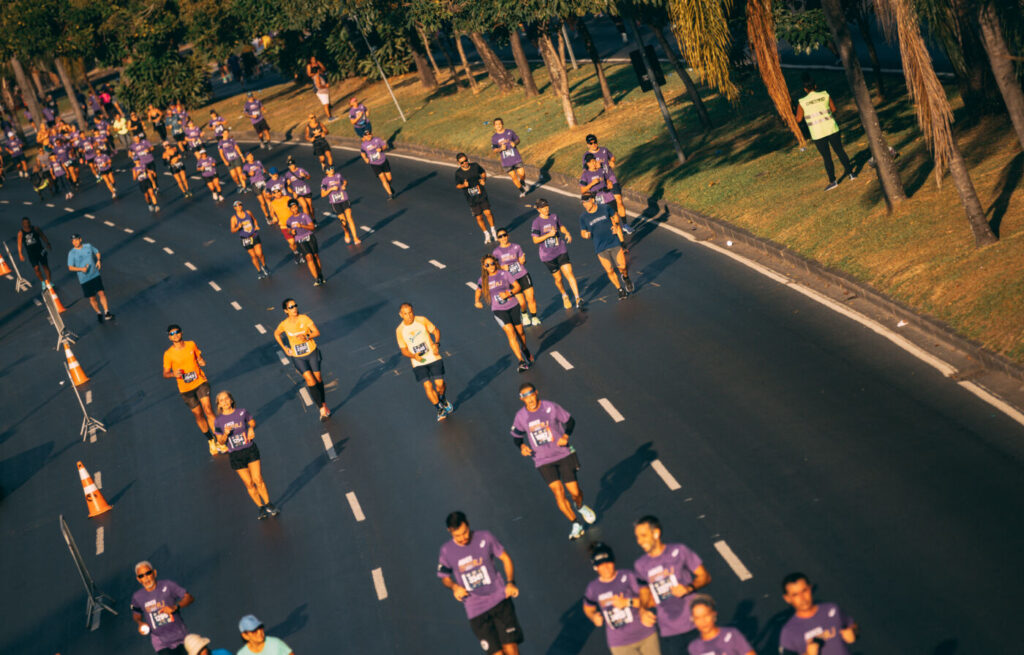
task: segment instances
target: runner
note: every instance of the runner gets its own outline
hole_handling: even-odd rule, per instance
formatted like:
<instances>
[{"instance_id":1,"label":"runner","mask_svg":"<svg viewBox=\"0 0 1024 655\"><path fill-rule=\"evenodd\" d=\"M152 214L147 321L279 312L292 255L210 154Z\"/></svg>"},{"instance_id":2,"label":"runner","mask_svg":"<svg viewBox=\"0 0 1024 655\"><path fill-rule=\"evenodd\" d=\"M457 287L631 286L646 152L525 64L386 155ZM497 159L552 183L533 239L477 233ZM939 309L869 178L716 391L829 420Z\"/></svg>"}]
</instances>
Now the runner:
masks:
<instances>
[{"instance_id":1,"label":"runner","mask_svg":"<svg viewBox=\"0 0 1024 655\"><path fill-rule=\"evenodd\" d=\"M528 191L525 182L525 173L521 156L517 148L520 140L514 131L505 128L502 118L495 118L493 122L494 133L491 138L492 151L497 154L502 168L509 175L519 192L520 197L524 197Z\"/></svg>"},{"instance_id":2,"label":"runner","mask_svg":"<svg viewBox=\"0 0 1024 655\"><path fill-rule=\"evenodd\" d=\"M326 175L321 183L321 197L327 197L332 208L342 225L345 243L361 244L354 222L347 187L347 180L337 173L333 165L328 165L325 169Z\"/></svg>"},{"instance_id":3,"label":"runner","mask_svg":"<svg viewBox=\"0 0 1024 655\"><path fill-rule=\"evenodd\" d=\"M360 153L362 158L369 166L381 183L389 200L394 199L395 195L391 187L392 176L390 164L384 152L387 148L387 144L381 138L373 136L368 129L362 136L362 142L360 146Z\"/></svg>"},{"instance_id":4,"label":"runner","mask_svg":"<svg viewBox=\"0 0 1024 655\"><path fill-rule=\"evenodd\" d=\"M331 116L330 99L330 86L325 73L322 68L318 68L311 76L315 91L315 94L323 107L327 120L330 121L336 120Z\"/></svg>"},{"instance_id":5,"label":"runner","mask_svg":"<svg viewBox=\"0 0 1024 655\"><path fill-rule=\"evenodd\" d=\"M350 108L348 112L349 119L357 136L361 138L364 134L372 132L372 126L370 120L369 111L367 107L359 101L355 96L349 99Z\"/></svg>"},{"instance_id":6,"label":"runner","mask_svg":"<svg viewBox=\"0 0 1024 655\"><path fill-rule=\"evenodd\" d=\"M100 182L100 178L97 168L95 164L96 150L93 144L92 136L87 133L80 135L76 143L76 148L79 154L79 163L87 165L94 177L96 182Z\"/></svg>"},{"instance_id":7,"label":"runner","mask_svg":"<svg viewBox=\"0 0 1024 655\"><path fill-rule=\"evenodd\" d=\"M94 116L94 128L97 134L106 142L107 148L106 154L113 155L116 151L116 145L114 139L114 131L110 123L102 116Z\"/></svg>"},{"instance_id":8,"label":"runner","mask_svg":"<svg viewBox=\"0 0 1024 655\"><path fill-rule=\"evenodd\" d=\"M582 196L583 212L580 216L581 239L593 238L595 253L608 278L617 291L620 300L625 298L634 291L634 285L629 277L624 248L622 246L624 236L617 217L610 206L606 204L598 204L594 195L586 191ZM620 274L622 278L621 285L619 279Z\"/></svg>"},{"instance_id":9,"label":"runner","mask_svg":"<svg viewBox=\"0 0 1024 655\"><path fill-rule=\"evenodd\" d=\"M201 352L194 341L183 340L182 328L176 324L170 324L167 329L168 337L172 344L163 354L163 378L176 379L179 393L193 415L200 431L208 441L209 454L214 455L228 451L226 447L217 445L212 429L215 425L215 418L210 399L210 386L202 367L207 366Z\"/></svg>"},{"instance_id":10,"label":"runner","mask_svg":"<svg viewBox=\"0 0 1024 655\"><path fill-rule=\"evenodd\" d=\"M456 188L463 190L471 211L484 235L484 244L490 243L492 238L497 239L494 222L485 186L486 174L482 167L477 163L470 163L465 153L458 153L456 158L459 165L454 174L456 182ZM486 216L487 223L483 220Z\"/></svg>"},{"instance_id":11,"label":"runner","mask_svg":"<svg viewBox=\"0 0 1024 655\"><path fill-rule=\"evenodd\" d=\"M84 297L88 299L97 316L97 322L101 323L105 320L113 320L114 315L110 312L100 272L101 266L101 254L95 247L88 243L84 243L82 237L78 234L72 234L71 239L73 248L68 252L67 267L70 272L76 272Z\"/></svg>"},{"instance_id":12,"label":"runner","mask_svg":"<svg viewBox=\"0 0 1024 655\"><path fill-rule=\"evenodd\" d=\"M259 232L259 226L253 214L244 208L240 199L233 202L233 213L230 223L231 233L239 233L243 246L248 252L254 267L257 271L257 279L261 280L269 276L264 257Z\"/></svg>"},{"instance_id":13,"label":"runner","mask_svg":"<svg viewBox=\"0 0 1024 655\"><path fill-rule=\"evenodd\" d=\"M229 130L225 129L223 136L217 146L222 161L229 171L231 178L236 184L239 192L247 192L246 177L242 169L244 160L242 152L240 148L232 137Z\"/></svg>"},{"instance_id":14,"label":"runner","mask_svg":"<svg viewBox=\"0 0 1024 655\"><path fill-rule=\"evenodd\" d=\"M296 302L293 298L286 298L282 304L286 317L278 326L274 333L274 338L285 353L290 357L295 368L303 378L315 403L320 409L320 420L325 421L331 414L325 402L325 393L321 370L322 356L315 339L319 337L320 333L313 321L306 314L299 314ZM282 339L282 334L288 337L288 347Z\"/></svg>"},{"instance_id":15,"label":"runner","mask_svg":"<svg viewBox=\"0 0 1024 655\"><path fill-rule=\"evenodd\" d=\"M782 580L783 598L795 611L782 628L779 638L779 655L850 655L851 651L848 646L856 641L859 629L857 623L834 603L814 603L812 587L806 575L796 572L788 575Z\"/></svg>"},{"instance_id":16,"label":"runner","mask_svg":"<svg viewBox=\"0 0 1024 655\"><path fill-rule=\"evenodd\" d=\"M319 121L314 114L309 114L308 120L305 126L305 140L313 144L313 154L317 156L321 166L322 171L325 170L325 165L333 165L333 159L329 144L326 138L330 131Z\"/></svg>"},{"instance_id":17,"label":"runner","mask_svg":"<svg viewBox=\"0 0 1024 655\"><path fill-rule=\"evenodd\" d=\"M440 352L440 332L430 320L423 316L416 316L411 303L402 303L399 314L403 321L396 327L396 337L401 353L410 360L416 381L421 382L428 399L437 408L437 421L444 420L453 410L453 406L446 398L446 389L444 364Z\"/></svg>"},{"instance_id":18,"label":"runner","mask_svg":"<svg viewBox=\"0 0 1024 655\"><path fill-rule=\"evenodd\" d=\"M162 143L164 150L161 156L172 175L172 176L185 198L191 198L192 195L189 189L188 178L180 151L168 141Z\"/></svg>"},{"instance_id":19,"label":"runner","mask_svg":"<svg viewBox=\"0 0 1024 655\"><path fill-rule=\"evenodd\" d=\"M173 107L168 109L164 120L180 152L184 152L185 148L185 138L184 123L180 114L173 111Z\"/></svg>"},{"instance_id":20,"label":"runner","mask_svg":"<svg viewBox=\"0 0 1024 655\"><path fill-rule=\"evenodd\" d=\"M151 103L149 103L146 113L146 117L150 122L153 129L159 137L160 142L167 141L167 127L164 121L164 112Z\"/></svg>"},{"instance_id":21,"label":"runner","mask_svg":"<svg viewBox=\"0 0 1024 655\"><path fill-rule=\"evenodd\" d=\"M294 655L292 649L282 640L276 637L266 635L265 628L260 620L250 613L239 620L239 630L245 645L237 651L237 655Z\"/></svg>"},{"instance_id":22,"label":"runner","mask_svg":"<svg viewBox=\"0 0 1024 655\"><path fill-rule=\"evenodd\" d=\"M692 641L694 625L691 614L691 605L696 590L706 586L712 580L701 559L693 550L681 543L665 543L661 541L662 529L659 520L655 516L647 515L636 521L634 529L637 543L646 554L636 560L633 569L641 586L640 593L643 608L656 608L661 648L666 655L686 655L687 644Z\"/></svg>"},{"instance_id":23,"label":"runner","mask_svg":"<svg viewBox=\"0 0 1024 655\"><path fill-rule=\"evenodd\" d=\"M189 119L184 127L185 143L186 148L190 151L196 151L204 147L204 141L202 128L196 125L192 119Z\"/></svg>"},{"instance_id":24,"label":"runner","mask_svg":"<svg viewBox=\"0 0 1024 655\"><path fill-rule=\"evenodd\" d=\"M117 195L113 173L111 157L106 152L101 152L96 155L95 163L100 177L110 192L112 199L116 199Z\"/></svg>"},{"instance_id":25,"label":"runner","mask_svg":"<svg viewBox=\"0 0 1024 655\"><path fill-rule=\"evenodd\" d=\"M520 290L516 295L522 315L522 323L524 327L531 325L536 327L541 325L535 297L532 279L525 267L526 256L520 245L509 242L509 234L506 228L502 228L497 231L498 244L491 253L498 261L501 268L509 273L519 286Z\"/></svg>"},{"instance_id":26,"label":"runner","mask_svg":"<svg viewBox=\"0 0 1024 655\"><path fill-rule=\"evenodd\" d=\"M564 308L571 309L572 305L563 285L563 277L567 280L574 295L577 309L583 309L583 302L579 294L577 281L574 276L567 248L572 239L568 229L560 223L556 214L551 213L548 201L542 198L535 203L539 216L532 222L531 231L533 242L538 245L539 257L551 273L556 286L562 297Z\"/></svg>"},{"instance_id":27,"label":"runner","mask_svg":"<svg viewBox=\"0 0 1024 655\"><path fill-rule=\"evenodd\" d=\"M263 114L263 107L262 102L256 99L254 92L250 91L247 95L247 99L243 106L243 112L250 120L260 142L259 147L269 149L270 147L270 129Z\"/></svg>"},{"instance_id":28,"label":"runner","mask_svg":"<svg viewBox=\"0 0 1024 655\"><path fill-rule=\"evenodd\" d=\"M229 391L220 391L216 398L218 415L215 420L214 432L218 443L227 449L231 468L236 471L243 482L250 497L259 508L258 519L262 520L279 515L279 511L269 499L269 494L261 472L260 452L254 441L255 420L245 408L237 408L233 397Z\"/></svg>"},{"instance_id":29,"label":"runner","mask_svg":"<svg viewBox=\"0 0 1024 655\"><path fill-rule=\"evenodd\" d=\"M143 136L134 135L132 144L129 148L130 157L138 162L142 163L147 169L153 173L152 180L154 189L158 190L155 173L155 159L152 153L153 145Z\"/></svg>"},{"instance_id":30,"label":"runner","mask_svg":"<svg viewBox=\"0 0 1024 655\"><path fill-rule=\"evenodd\" d=\"M287 160L287 169L282 176L287 182L291 194L299 200L304 212L308 213L311 216L315 215L312 202L312 189L309 183L310 175L307 171L296 164L293 158L290 155Z\"/></svg>"},{"instance_id":31,"label":"runner","mask_svg":"<svg viewBox=\"0 0 1024 655\"><path fill-rule=\"evenodd\" d=\"M472 630L484 652L489 654L518 655L523 636L512 599L518 597L519 590L515 583L514 564L502 545L492 533L484 530L471 530L464 512L456 511L446 516L446 526L452 539L441 546L438 558L437 574L443 585L451 591L456 601L463 603ZM497 570L495 560L501 561L504 575Z\"/></svg>"},{"instance_id":32,"label":"runner","mask_svg":"<svg viewBox=\"0 0 1024 655\"><path fill-rule=\"evenodd\" d=\"M600 159L589 151L584 157L584 170L579 181L581 193L592 193L601 205L614 205L613 211L622 225L625 221L625 210L622 203L621 193L618 189L618 181L614 174L607 167L603 166Z\"/></svg>"},{"instance_id":33,"label":"runner","mask_svg":"<svg viewBox=\"0 0 1024 655\"><path fill-rule=\"evenodd\" d=\"M158 655L186 655L184 643L188 630L180 614L181 609L194 603L194 597L174 581L166 579L157 580L157 571L149 561L140 561L134 567L135 576L143 588L132 594L130 606L133 620L137 623L139 634L149 635L152 646Z\"/></svg>"},{"instance_id":34,"label":"runner","mask_svg":"<svg viewBox=\"0 0 1024 655\"><path fill-rule=\"evenodd\" d=\"M516 446L524 457L531 457L536 468L554 495L558 508L571 523L570 540L579 539L584 533L584 528L577 518L573 507L566 495L567 491L583 520L588 524L593 524L597 518L596 513L584 503L576 475L580 467L575 448L569 444L569 438L575 427L575 420L566 410L556 403L541 399L535 386L531 383L523 383L519 388L519 397L524 405L516 414L510 431Z\"/></svg>"},{"instance_id":35,"label":"runner","mask_svg":"<svg viewBox=\"0 0 1024 655\"><path fill-rule=\"evenodd\" d=\"M604 627L607 643L612 655L661 655L657 634L654 628L657 618L655 614L643 608L639 594L639 584L633 572L628 570L616 570L613 550L602 542L595 542L590 546L591 562L599 577L587 584L583 604L583 613L598 627Z\"/></svg>"},{"instance_id":36,"label":"runner","mask_svg":"<svg viewBox=\"0 0 1024 655\"><path fill-rule=\"evenodd\" d=\"M756 655L755 651L741 632L734 627L717 627L717 621L718 617L714 601L710 596L703 594L696 594L691 604L691 618L700 636L689 644L687 649L688 655Z\"/></svg>"},{"instance_id":37,"label":"runner","mask_svg":"<svg viewBox=\"0 0 1024 655\"><path fill-rule=\"evenodd\" d=\"M288 205L290 215L286 222L287 226L291 231L298 253L302 255L314 280L313 286L319 287L326 283L323 274L320 259L318 253L318 245L315 233L315 221L309 214L301 212L299 202L293 198L289 198Z\"/></svg>"},{"instance_id":38,"label":"runner","mask_svg":"<svg viewBox=\"0 0 1024 655\"><path fill-rule=\"evenodd\" d=\"M45 198L42 192L49 187L51 196L57 196L57 191L49 173L48 160L44 167L44 163L38 158L34 160L30 173L30 182L34 190L38 195L40 202L44 202Z\"/></svg>"},{"instance_id":39,"label":"runner","mask_svg":"<svg viewBox=\"0 0 1024 655\"><path fill-rule=\"evenodd\" d=\"M55 189L64 195L64 200L70 200L74 195L68 180L68 172L64 165L59 161L55 153L50 153L47 158L47 167Z\"/></svg>"},{"instance_id":40,"label":"runner","mask_svg":"<svg viewBox=\"0 0 1024 655\"><path fill-rule=\"evenodd\" d=\"M219 178L216 169L216 161L205 152L204 148L195 153L197 170L199 171L212 195L212 198L218 203L224 200Z\"/></svg>"},{"instance_id":41,"label":"runner","mask_svg":"<svg viewBox=\"0 0 1024 655\"><path fill-rule=\"evenodd\" d=\"M261 208L268 225L270 225L269 195L266 190L266 182L267 172L262 162L255 159L254 153L250 152L246 154L245 162L242 166L242 171L246 175L249 185L254 189Z\"/></svg>"},{"instance_id":42,"label":"runner","mask_svg":"<svg viewBox=\"0 0 1024 655\"><path fill-rule=\"evenodd\" d=\"M599 160L602 168L610 172L614 170L615 166L615 160L614 156L608 148L599 145L597 136L593 134L587 134L585 140L587 147L583 155L583 161L582 163L584 171L587 167L586 155L591 154Z\"/></svg>"},{"instance_id":43,"label":"runner","mask_svg":"<svg viewBox=\"0 0 1024 655\"><path fill-rule=\"evenodd\" d=\"M523 329L521 311L515 295L520 292L520 286L508 272L498 268L498 261L493 255L486 255L481 260L481 276L478 280L473 304L478 308L484 308L483 299L488 299L496 321L505 333L510 347L518 362L518 371L522 373L529 369L533 358L527 346Z\"/></svg>"},{"instance_id":44,"label":"runner","mask_svg":"<svg viewBox=\"0 0 1024 655\"><path fill-rule=\"evenodd\" d=\"M209 125L214 135L215 139L220 140L227 126L227 122L216 110L212 109L210 111L210 118Z\"/></svg>"},{"instance_id":45,"label":"runner","mask_svg":"<svg viewBox=\"0 0 1024 655\"><path fill-rule=\"evenodd\" d=\"M19 177L29 177L28 166L24 153L24 144L14 131L10 130L4 143L4 149L10 155L11 161L14 165L14 168L18 170Z\"/></svg>"},{"instance_id":46,"label":"runner","mask_svg":"<svg viewBox=\"0 0 1024 655\"><path fill-rule=\"evenodd\" d=\"M51 283L51 274L48 264L48 252L51 248L51 244L41 229L32 225L29 217L23 217L21 227L17 234L17 248L20 261L25 262L27 253L28 260L38 278L43 284L44 288Z\"/></svg>"},{"instance_id":47,"label":"runner","mask_svg":"<svg viewBox=\"0 0 1024 655\"><path fill-rule=\"evenodd\" d=\"M152 213L159 211L159 206L157 205L156 192L154 189L149 171L145 164L138 160L136 160L131 171L132 179L137 182L147 204L148 210Z\"/></svg>"},{"instance_id":48,"label":"runner","mask_svg":"<svg viewBox=\"0 0 1024 655\"><path fill-rule=\"evenodd\" d=\"M268 180L268 190L271 196L269 203L271 215L275 220L280 232L285 239L292 253L295 264L305 264L305 258L298 250L292 232L287 223L291 216L290 203L293 199L285 194L284 183L273 187ZM271 167L270 171L272 176L276 174L276 169Z\"/></svg>"},{"instance_id":49,"label":"runner","mask_svg":"<svg viewBox=\"0 0 1024 655\"><path fill-rule=\"evenodd\" d=\"M146 135L143 121L136 111L131 111L128 118L129 133L133 136L137 136L140 138L145 139Z\"/></svg>"}]
</instances>

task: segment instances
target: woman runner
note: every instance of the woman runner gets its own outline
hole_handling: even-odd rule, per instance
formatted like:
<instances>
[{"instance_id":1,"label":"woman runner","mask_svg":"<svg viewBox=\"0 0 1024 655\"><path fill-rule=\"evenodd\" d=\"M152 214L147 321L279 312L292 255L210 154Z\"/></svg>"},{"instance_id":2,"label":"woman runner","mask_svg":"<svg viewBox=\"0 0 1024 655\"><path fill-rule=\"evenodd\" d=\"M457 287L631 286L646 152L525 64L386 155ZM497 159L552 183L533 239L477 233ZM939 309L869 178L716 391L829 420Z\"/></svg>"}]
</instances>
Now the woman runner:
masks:
<instances>
[{"instance_id":1,"label":"woman runner","mask_svg":"<svg viewBox=\"0 0 1024 655\"><path fill-rule=\"evenodd\" d=\"M150 173L145 164L138 160L134 164L131 173L133 179L137 182L147 204L149 211L153 213L160 210L157 204L156 193L152 184Z\"/></svg>"},{"instance_id":2,"label":"woman runner","mask_svg":"<svg viewBox=\"0 0 1024 655\"><path fill-rule=\"evenodd\" d=\"M507 229L502 228L497 231L498 246L492 251L493 256L497 258L502 269L508 272L520 286L520 291L515 294L522 313L522 326L541 326L538 313L532 279L525 267L526 256L519 244L510 243Z\"/></svg>"},{"instance_id":3,"label":"woman runner","mask_svg":"<svg viewBox=\"0 0 1024 655\"><path fill-rule=\"evenodd\" d=\"M218 415L215 420L214 434L218 442L227 447L231 468L236 471L243 482L250 497L259 508L258 519L261 520L278 515L279 511L269 499L268 491L261 472L260 453L254 441L255 420L245 408L237 408L233 396L227 391L221 391L217 394L216 401Z\"/></svg>"},{"instance_id":4,"label":"woman runner","mask_svg":"<svg viewBox=\"0 0 1024 655\"><path fill-rule=\"evenodd\" d=\"M498 261L493 255L487 255L481 259L481 276L478 280L474 303L477 308L483 308L483 300L488 298L496 321L506 334L510 348L518 361L518 372L524 372L529 369L533 358L526 344L522 323L522 316L516 296L520 291L520 286L507 271L498 268Z\"/></svg>"},{"instance_id":5,"label":"woman runner","mask_svg":"<svg viewBox=\"0 0 1024 655\"><path fill-rule=\"evenodd\" d=\"M307 315L299 314L296 301L287 297L281 304L287 316L278 326L273 335L279 345L291 359L295 368L302 376L315 403L320 409L320 421L326 421L331 415L325 401L325 393L321 370L321 352L314 340L319 337L320 333L314 322ZM282 339L282 334L288 337L288 347Z\"/></svg>"},{"instance_id":6,"label":"woman runner","mask_svg":"<svg viewBox=\"0 0 1024 655\"><path fill-rule=\"evenodd\" d=\"M340 174L336 173L333 165L328 165L325 169L326 176L321 183L321 197L327 197L331 206L342 225L346 243L362 244L355 227L347 190L347 181Z\"/></svg>"},{"instance_id":7,"label":"woman runner","mask_svg":"<svg viewBox=\"0 0 1024 655\"><path fill-rule=\"evenodd\" d=\"M150 122L152 127L159 137L161 142L165 141L167 138L167 128L163 120L164 118L164 112L151 103L148 107L146 114L147 118Z\"/></svg>"},{"instance_id":8,"label":"woman runner","mask_svg":"<svg viewBox=\"0 0 1024 655\"><path fill-rule=\"evenodd\" d=\"M297 197L302 207L303 211L312 216L314 213L312 201L312 190L309 183L310 175L307 171L296 164L293 158L290 155L287 160L287 169L283 175L293 196Z\"/></svg>"},{"instance_id":9,"label":"woman runner","mask_svg":"<svg viewBox=\"0 0 1024 655\"><path fill-rule=\"evenodd\" d=\"M259 232L259 227L253 214L244 208L240 199L233 202L234 213L231 218L230 227L232 233L239 233L243 247L248 251L253 265L257 272L257 279L261 280L269 276L265 263Z\"/></svg>"},{"instance_id":10,"label":"woman runner","mask_svg":"<svg viewBox=\"0 0 1024 655\"><path fill-rule=\"evenodd\" d=\"M163 141L164 150L162 154L163 159L178 186L185 198L191 198L192 196L188 186L188 178L185 169L185 165L181 158L181 154L177 147L173 145L168 141Z\"/></svg>"},{"instance_id":11,"label":"woman runner","mask_svg":"<svg viewBox=\"0 0 1024 655\"><path fill-rule=\"evenodd\" d=\"M318 120L314 114L310 114L305 129L305 139L313 144L313 152L318 158L320 162L323 171L326 165L333 164L332 154L326 136L329 132L327 128Z\"/></svg>"},{"instance_id":12,"label":"woman runner","mask_svg":"<svg viewBox=\"0 0 1024 655\"><path fill-rule=\"evenodd\" d=\"M255 159L254 153L250 152L246 154L245 162L242 166L242 170L251 186L255 191L263 213L268 225L272 224L270 216L269 199L269 195L266 189L266 182L267 172L262 162Z\"/></svg>"},{"instance_id":13,"label":"woman runner","mask_svg":"<svg viewBox=\"0 0 1024 655\"><path fill-rule=\"evenodd\" d=\"M220 202L224 200L220 183L216 170L216 161L206 153L205 149L201 149L195 153L197 161L196 164L199 171L212 195L212 197L216 202Z\"/></svg>"},{"instance_id":14,"label":"woman runner","mask_svg":"<svg viewBox=\"0 0 1024 655\"><path fill-rule=\"evenodd\" d=\"M100 177L107 187L111 194L111 199L116 199L117 197L112 168L112 160L110 156L103 152L96 154L95 163Z\"/></svg>"}]
</instances>

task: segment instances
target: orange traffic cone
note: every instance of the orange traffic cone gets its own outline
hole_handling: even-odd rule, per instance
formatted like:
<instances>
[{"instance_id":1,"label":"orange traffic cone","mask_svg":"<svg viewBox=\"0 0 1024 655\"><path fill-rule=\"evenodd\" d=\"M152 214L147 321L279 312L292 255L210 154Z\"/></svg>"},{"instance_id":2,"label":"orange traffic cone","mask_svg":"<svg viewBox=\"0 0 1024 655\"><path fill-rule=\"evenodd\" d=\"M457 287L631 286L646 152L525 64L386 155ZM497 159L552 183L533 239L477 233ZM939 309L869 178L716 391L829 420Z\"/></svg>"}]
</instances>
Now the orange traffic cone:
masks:
<instances>
[{"instance_id":1,"label":"orange traffic cone","mask_svg":"<svg viewBox=\"0 0 1024 655\"><path fill-rule=\"evenodd\" d=\"M72 380L73 384L77 387L90 381L71 350L67 341L64 344L66 358L68 367Z\"/></svg>"},{"instance_id":2,"label":"orange traffic cone","mask_svg":"<svg viewBox=\"0 0 1024 655\"><path fill-rule=\"evenodd\" d=\"M6 262L2 255L0 255L0 275L7 275L13 272L10 266Z\"/></svg>"},{"instance_id":3,"label":"orange traffic cone","mask_svg":"<svg viewBox=\"0 0 1024 655\"><path fill-rule=\"evenodd\" d=\"M58 312L59 313L63 313L67 310L62 304L53 287L51 283L47 282L46 284L48 288L51 298Z\"/></svg>"},{"instance_id":4,"label":"orange traffic cone","mask_svg":"<svg viewBox=\"0 0 1024 655\"><path fill-rule=\"evenodd\" d=\"M88 472L79 460L77 465L85 497L89 511L89 518L94 517L104 513L112 509L96 486Z\"/></svg>"}]
</instances>

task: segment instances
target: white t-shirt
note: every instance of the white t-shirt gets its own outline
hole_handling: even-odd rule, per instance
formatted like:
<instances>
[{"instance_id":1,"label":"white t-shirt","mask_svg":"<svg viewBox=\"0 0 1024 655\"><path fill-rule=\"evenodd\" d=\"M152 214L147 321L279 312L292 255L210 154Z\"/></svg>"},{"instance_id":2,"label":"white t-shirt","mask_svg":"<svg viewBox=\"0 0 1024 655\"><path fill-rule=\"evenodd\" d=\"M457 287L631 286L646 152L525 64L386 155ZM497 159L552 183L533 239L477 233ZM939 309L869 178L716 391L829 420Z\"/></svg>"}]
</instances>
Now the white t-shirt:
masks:
<instances>
[{"instance_id":1,"label":"white t-shirt","mask_svg":"<svg viewBox=\"0 0 1024 655\"><path fill-rule=\"evenodd\" d=\"M399 340L404 343L407 349L420 358L417 360L410 360L413 367L424 366L440 360L442 358L434 354L431 333L435 331L435 326L425 317L417 315L409 326L402 322L395 331Z\"/></svg>"}]
</instances>

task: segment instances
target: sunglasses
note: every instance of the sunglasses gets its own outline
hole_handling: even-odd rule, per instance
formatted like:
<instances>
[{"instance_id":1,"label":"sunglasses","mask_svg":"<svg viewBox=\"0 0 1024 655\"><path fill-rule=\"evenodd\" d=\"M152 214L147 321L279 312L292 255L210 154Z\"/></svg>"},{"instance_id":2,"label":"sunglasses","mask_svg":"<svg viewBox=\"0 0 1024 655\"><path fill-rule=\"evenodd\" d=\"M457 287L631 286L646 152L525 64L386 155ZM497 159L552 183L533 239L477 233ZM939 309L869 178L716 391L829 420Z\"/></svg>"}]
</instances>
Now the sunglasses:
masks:
<instances>
[{"instance_id":1,"label":"sunglasses","mask_svg":"<svg viewBox=\"0 0 1024 655\"><path fill-rule=\"evenodd\" d=\"M536 394L536 390L535 389L531 389L531 390L520 393L519 396L520 398L524 399Z\"/></svg>"},{"instance_id":2,"label":"sunglasses","mask_svg":"<svg viewBox=\"0 0 1024 655\"><path fill-rule=\"evenodd\" d=\"M500 233L496 236L500 239L504 238L508 238L509 235L506 233Z\"/></svg>"},{"instance_id":3,"label":"sunglasses","mask_svg":"<svg viewBox=\"0 0 1024 655\"><path fill-rule=\"evenodd\" d=\"M297 305L295 304L290 304L292 305L288 305L284 308L287 310L293 309L297 309Z\"/></svg>"},{"instance_id":4,"label":"sunglasses","mask_svg":"<svg viewBox=\"0 0 1024 655\"><path fill-rule=\"evenodd\" d=\"M457 163L461 165L464 164L468 163L468 160L459 160Z\"/></svg>"},{"instance_id":5,"label":"sunglasses","mask_svg":"<svg viewBox=\"0 0 1024 655\"><path fill-rule=\"evenodd\" d=\"M147 577L154 574L154 570L150 570L137 574L137 578L141 579L145 577Z\"/></svg>"},{"instance_id":6,"label":"sunglasses","mask_svg":"<svg viewBox=\"0 0 1024 655\"><path fill-rule=\"evenodd\" d=\"M496 264L492 263L487 263L483 265L485 266L484 267L489 269L496 268Z\"/></svg>"},{"instance_id":7,"label":"sunglasses","mask_svg":"<svg viewBox=\"0 0 1024 655\"><path fill-rule=\"evenodd\" d=\"M176 335L181 334L181 330L173 330L168 333L168 334L172 336Z\"/></svg>"}]
</instances>

